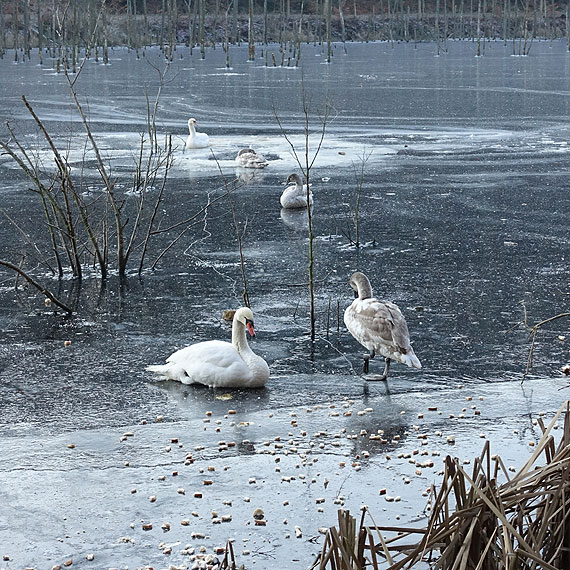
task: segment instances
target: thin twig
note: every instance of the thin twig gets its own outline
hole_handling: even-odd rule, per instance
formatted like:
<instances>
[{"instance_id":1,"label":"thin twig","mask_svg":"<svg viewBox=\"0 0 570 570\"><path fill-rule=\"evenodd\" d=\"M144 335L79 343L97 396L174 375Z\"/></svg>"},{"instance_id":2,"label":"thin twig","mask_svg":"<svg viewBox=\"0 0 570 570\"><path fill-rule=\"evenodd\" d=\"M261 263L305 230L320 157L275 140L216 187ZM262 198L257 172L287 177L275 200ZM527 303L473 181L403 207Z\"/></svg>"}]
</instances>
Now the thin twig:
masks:
<instances>
[{"instance_id":1,"label":"thin twig","mask_svg":"<svg viewBox=\"0 0 570 570\"><path fill-rule=\"evenodd\" d=\"M69 307L63 302L58 299L51 291L36 281L26 272L18 266L12 263L5 260L0 259L0 265L4 266L14 271L19 275L25 278L30 284L36 288L45 296L62 309L69 314L73 314L73 310Z\"/></svg>"}]
</instances>

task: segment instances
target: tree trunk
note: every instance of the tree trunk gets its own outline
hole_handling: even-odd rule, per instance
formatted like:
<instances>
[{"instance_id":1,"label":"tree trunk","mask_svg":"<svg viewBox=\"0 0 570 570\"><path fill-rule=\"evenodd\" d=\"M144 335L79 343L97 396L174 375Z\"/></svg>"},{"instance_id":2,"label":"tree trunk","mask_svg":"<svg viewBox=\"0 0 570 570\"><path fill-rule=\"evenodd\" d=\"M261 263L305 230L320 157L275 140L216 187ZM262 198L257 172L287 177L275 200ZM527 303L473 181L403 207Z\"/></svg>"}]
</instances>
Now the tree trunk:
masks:
<instances>
[{"instance_id":1,"label":"tree trunk","mask_svg":"<svg viewBox=\"0 0 570 570\"><path fill-rule=\"evenodd\" d=\"M24 55L30 60L30 28L29 5L29 0L24 0L24 6L23 39L23 43Z\"/></svg>"},{"instance_id":2,"label":"tree trunk","mask_svg":"<svg viewBox=\"0 0 570 570\"><path fill-rule=\"evenodd\" d=\"M127 47L130 49L132 46L132 29L131 12L132 12L131 5L131 0L127 0L126 6L127 20Z\"/></svg>"},{"instance_id":3,"label":"tree trunk","mask_svg":"<svg viewBox=\"0 0 570 570\"><path fill-rule=\"evenodd\" d=\"M264 28L263 39L264 45L268 45L268 34L267 25L268 23L267 0L264 0L263 9L263 14Z\"/></svg>"},{"instance_id":4,"label":"tree trunk","mask_svg":"<svg viewBox=\"0 0 570 570\"><path fill-rule=\"evenodd\" d=\"M160 34L160 38L159 42L160 44L160 48L164 53L165 47L164 39L165 33L165 18L166 8L165 1L167 0L162 0L161 11L161 19Z\"/></svg>"},{"instance_id":5,"label":"tree trunk","mask_svg":"<svg viewBox=\"0 0 570 570\"><path fill-rule=\"evenodd\" d=\"M18 49L19 47L18 42L19 28L18 11L19 13L18 6L17 2L14 7L14 10L12 22L14 56L16 63L18 60Z\"/></svg>"},{"instance_id":6,"label":"tree trunk","mask_svg":"<svg viewBox=\"0 0 570 570\"><path fill-rule=\"evenodd\" d=\"M143 28L144 26L143 41L145 46L152 42L149 31L148 20L147 1L143 0Z\"/></svg>"},{"instance_id":7,"label":"tree trunk","mask_svg":"<svg viewBox=\"0 0 570 570\"><path fill-rule=\"evenodd\" d=\"M43 28L41 6L41 2L37 2L37 16L38 38L38 52L40 64L43 64L43 55L42 51L43 47ZM0 12L2 7L0 2ZM2 25L1 21L0 25Z\"/></svg>"},{"instance_id":8,"label":"tree trunk","mask_svg":"<svg viewBox=\"0 0 570 570\"><path fill-rule=\"evenodd\" d=\"M107 27L107 18L106 5L103 5L102 10L102 15L103 37L103 60L104 64L108 64L108 50Z\"/></svg>"},{"instance_id":9,"label":"tree trunk","mask_svg":"<svg viewBox=\"0 0 570 570\"><path fill-rule=\"evenodd\" d=\"M3 57L6 48L5 25L3 11L3 0L0 0L0 57Z\"/></svg>"},{"instance_id":10,"label":"tree trunk","mask_svg":"<svg viewBox=\"0 0 570 570\"><path fill-rule=\"evenodd\" d=\"M339 17L341 28L341 37L343 44L345 44L346 38L345 28L345 24L342 3L343 5L343 0L338 0ZM346 51L346 45L345 47L345 53Z\"/></svg>"},{"instance_id":11,"label":"tree trunk","mask_svg":"<svg viewBox=\"0 0 570 570\"><path fill-rule=\"evenodd\" d=\"M238 0L233 0L232 8L232 14L233 18L232 25L232 43L237 44L240 40L239 36L238 21L238 11L239 7L238 4Z\"/></svg>"},{"instance_id":12,"label":"tree trunk","mask_svg":"<svg viewBox=\"0 0 570 570\"><path fill-rule=\"evenodd\" d=\"M326 21L326 30L327 52L327 63L331 62L332 49L331 46L331 22L332 4L331 0L324 0L324 5Z\"/></svg>"},{"instance_id":13,"label":"tree trunk","mask_svg":"<svg viewBox=\"0 0 570 570\"><path fill-rule=\"evenodd\" d=\"M205 59L205 0L199 0L199 16L200 26L199 30L200 44L200 48L201 58Z\"/></svg>"},{"instance_id":14,"label":"tree trunk","mask_svg":"<svg viewBox=\"0 0 570 570\"><path fill-rule=\"evenodd\" d=\"M211 27L213 35L213 38L212 43L214 48L215 48L217 41L217 32L216 34L217 27L217 23L219 15L220 5L220 0L215 0L215 5L214 18Z\"/></svg>"},{"instance_id":15,"label":"tree trunk","mask_svg":"<svg viewBox=\"0 0 570 570\"><path fill-rule=\"evenodd\" d=\"M248 10L249 17L248 24L248 61L255 61L255 51L254 28L254 4L253 0L249 0L248 5L249 5Z\"/></svg>"},{"instance_id":16,"label":"tree trunk","mask_svg":"<svg viewBox=\"0 0 570 570\"><path fill-rule=\"evenodd\" d=\"M566 8L566 26L567 46L567 50L570 51L570 4L568 4Z\"/></svg>"}]
</instances>

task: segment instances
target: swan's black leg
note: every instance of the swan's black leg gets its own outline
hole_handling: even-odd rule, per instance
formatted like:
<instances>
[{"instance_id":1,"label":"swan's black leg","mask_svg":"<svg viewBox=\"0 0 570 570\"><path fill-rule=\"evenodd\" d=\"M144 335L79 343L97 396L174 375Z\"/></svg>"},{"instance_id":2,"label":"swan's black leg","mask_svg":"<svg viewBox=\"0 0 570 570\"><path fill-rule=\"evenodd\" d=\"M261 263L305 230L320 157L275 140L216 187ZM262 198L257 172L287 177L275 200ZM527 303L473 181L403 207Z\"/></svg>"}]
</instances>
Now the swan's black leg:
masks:
<instances>
[{"instance_id":1,"label":"swan's black leg","mask_svg":"<svg viewBox=\"0 0 570 570\"><path fill-rule=\"evenodd\" d=\"M369 354L365 354L363 357L364 363L363 372L364 374L368 374L369 370L369 361L375 357L375 352L374 350L370 350Z\"/></svg>"},{"instance_id":2,"label":"swan's black leg","mask_svg":"<svg viewBox=\"0 0 570 570\"><path fill-rule=\"evenodd\" d=\"M382 375L381 376L375 375L364 378L368 381L386 381L387 379L389 369L391 361L390 359L386 357L385 360L385 367Z\"/></svg>"},{"instance_id":3,"label":"swan's black leg","mask_svg":"<svg viewBox=\"0 0 570 570\"><path fill-rule=\"evenodd\" d=\"M380 380L385 381L387 380L391 359L387 357L385 357L385 367L381 377Z\"/></svg>"}]
</instances>

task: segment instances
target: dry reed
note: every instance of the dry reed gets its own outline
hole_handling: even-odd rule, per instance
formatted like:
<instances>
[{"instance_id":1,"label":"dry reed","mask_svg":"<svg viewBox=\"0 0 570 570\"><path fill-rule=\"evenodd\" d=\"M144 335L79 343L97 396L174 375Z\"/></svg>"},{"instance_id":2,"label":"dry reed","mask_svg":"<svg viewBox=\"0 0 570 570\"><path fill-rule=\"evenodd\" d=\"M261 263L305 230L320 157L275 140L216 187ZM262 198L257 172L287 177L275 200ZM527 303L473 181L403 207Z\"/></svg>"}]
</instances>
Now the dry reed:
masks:
<instances>
[{"instance_id":1,"label":"dry reed","mask_svg":"<svg viewBox=\"0 0 570 570\"><path fill-rule=\"evenodd\" d=\"M511 478L499 456L491 456L489 441L485 444L482 454L475 460L472 475L467 474L456 458L447 456L443 481L439 490L432 489L430 514L426 526L421 528L376 525L369 511L363 511L359 526L349 512L340 510L338 529L332 526L326 535L322 550L310 570L407 569L414 567L447 570L549 570L570 569L570 403L566 401L547 427L540 417L538 423L543 433L531 456L521 469ZM552 432L560 416L564 416L564 427L557 446ZM545 465L537 465L538 459L544 455ZM364 524L368 518L373 524Z\"/></svg>"}]
</instances>

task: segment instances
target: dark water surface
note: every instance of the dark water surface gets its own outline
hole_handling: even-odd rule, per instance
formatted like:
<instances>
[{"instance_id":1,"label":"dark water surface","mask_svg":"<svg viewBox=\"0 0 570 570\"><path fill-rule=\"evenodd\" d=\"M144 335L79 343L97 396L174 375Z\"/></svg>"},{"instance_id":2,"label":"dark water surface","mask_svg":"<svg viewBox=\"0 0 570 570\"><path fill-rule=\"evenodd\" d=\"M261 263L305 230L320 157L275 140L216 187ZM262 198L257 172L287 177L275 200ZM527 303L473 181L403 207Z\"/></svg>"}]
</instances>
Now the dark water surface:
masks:
<instances>
[{"instance_id":1,"label":"dark water surface","mask_svg":"<svg viewBox=\"0 0 570 570\"><path fill-rule=\"evenodd\" d=\"M524 300L532 323L568 309L570 80L570 59L563 42L534 44L529 57L513 57L511 45L488 43L484 57L474 58L474 44L457 42L438 57L434 45L349 44L346 56L339 45L329 66L319 47L304 46L301 69L265 67L262 58L247 64L247 48L231 48L232 70L224 70L222 49L208 52L205 62L180 47L163 86L157 130L175 134L176 156L163 206L165 223L198 211L224 185L209 150L183 152L187 118L196 116L228 178L245 175L232 165L237 149L250 145L270 158L270 166L233 191L238 218L246 228L244 247L250 296L258 334L251 346L268 360L272 374L265 390L231 393L231 401L208 389L154 381L143 367L163 361L174 349L208 338L229 339L230 329L220 318L221 310L240 306L241 279L238 252L227 200L218 200L152 271L123 283L112 277L104 289L96 278L47 282L66 300L80 299L77 314L67 319L44 307L43 298L0 271L0 553L10 557L1 568L48 568L73 556L73 566L94 568L191 565L185 545L217 547L233 536L245 567L306 568L320 547L318 528L335 524L339 495L353 512L366 503L387 521L410 521L423 508L422 490L437 479L449 432L461 434L452 453L469 457L480 452L480 436L495 437L503 455L517 465L527 458L527 439L536 437L533 414L557 410L566 397L560 369L569 359L567 321L559 320L539 334L533 378L521 389L529 338L519 326ZM133 53L115 49L109 66L87 62L75 88L88 109L93 131L125 192L129 187L139 135L145 129L146 90L153 99L158 85L159 53L151 49L138 61ZM8 58L0 62L0 119L13 121L22 139L44 161L48 151L19 98L25 94L92 193L101 187L91 156L83 163L85 141L63 77L32 63L13 65ZM394 364L389 384L367 384L359 377L362 351L342 326L342 312L352 299L347 277L358 268L369 275L376 296L394 300L406 315L415 349L425 368L418 372ZM312 108L312 149L318 144L318 114L326 100L333 106L323 147L312 171L316 254L318 339L312 346L307 337L307 242L303 217L280 212L279 197L288 174L299 170L273 116L276 111L298 149L303 147L302 89ZM8 157L0 156L0 207L43 248L46 240L37 199ZM414 467L405 459L386 461L386 449L360 435L382 429L414 448L412 423L425 421L425 429L443 432L428 445L437 466L404 488L402 481ZM0 256L17 262L28 245L4 216L0 224ZM362 249L351 248L347 235L355 235L351 216L362 157L367 155L359 214ZM467 396L477 399L483 415L456 421ZM261 505L266 511L268 527L253 527L252 511ZM231 523L211 524L211 510L233 515ZM430 421L415 419L430 405L443 413ZM380 486L403 500L388 504L377 495ZM152 260L172 236L162 236L154 245ZM370 457L360 470L353 466L365 448ZM237 443L227 451L217 451L220 439ZM187 451L199 460L190 466L182 465ZM213 492L203 489L203 479L214 479ZM141 531L141 521L153 522L153 532ZM204 532L209 538L192 540L191 531ZM169 534L159 529L162 522L173 523ZM205 492L201 502L192 498L195 489ZM167 557L160 543L175 544ZM296 524L303 528L303 538L295 539ZM314 501L327 498L320 513ZM275 448L275 436L287 444ZM174 436L185 446L170 445ZM39 267L35 277L47 279Z\"/></svg>"}]
</instances>

